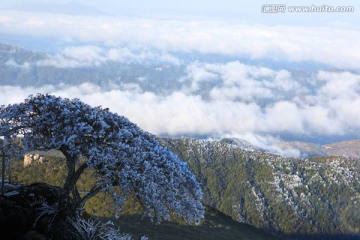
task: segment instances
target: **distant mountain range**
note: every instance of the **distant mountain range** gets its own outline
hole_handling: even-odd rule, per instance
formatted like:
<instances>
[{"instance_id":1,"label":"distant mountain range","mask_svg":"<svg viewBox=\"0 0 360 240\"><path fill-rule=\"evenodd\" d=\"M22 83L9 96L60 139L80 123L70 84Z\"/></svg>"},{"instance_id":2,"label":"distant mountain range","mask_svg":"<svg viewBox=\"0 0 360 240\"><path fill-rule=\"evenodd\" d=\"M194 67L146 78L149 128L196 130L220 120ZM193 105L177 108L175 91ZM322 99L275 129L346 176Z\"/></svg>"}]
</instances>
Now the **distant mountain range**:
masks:
<instances>
[{"instance_id":1,"label":"distant mountain range","mask_svg":"<svg viewBox=\"0 0 360 240\"><path fill-rule=\"evenodd\" d=\"M300 150L302 158L303 157L328 156L340 156L354 158L360 158L360 140L354 140L350 141L346 141L335 143L323 145L316 144L296 141L284 142L277 146L285 150L291 148Z\"/></svg>"},{"instance_id":2,"label":"distant mountain range","mask_svg":"<svg viewBox=\"0 0 360 240\"><path fill-rule=\"evenodd\" d=\"M124 55L115 60L105 59L106 57L100 55L87 58L86 55L76 56L71 53L71 50L65 53L57 53L59 54L37 52L18 47L0 43L0 70L2 73L2 78L0 84L5 85L28 87L26 86L38 87L46 85L58 86L60 84L76 85L87 82L95 84L106 90L113 89L124 89L130 84L136 84L144 91L156 93L156 94L167 95L177 91L184 91L194 90L191 80L186 77L189 70L185 64L205 61L218 63L237 60L228 57L220 56L205 55L197 53L186 54L182 53L166 54L152 50L155 52L129 52L129 49L123 49L119 51ZM198 83L200 88L196 88L195 93L205 99L209 98L210 91L217 84L204 81ZM305 78L311 76L311 73L305 71L291 70L294 78Z\"/></svg>"},{"instance_id":3,"label":"distant mountain range","mask_svg":"<svg viewBox=\"0 0 360 240\"><path fill-rule=\"evenodd\" d=\"M346 141L337 143L329 144L322 146L322 149L323 147L325 153L330 156L342 156L354 158L360 158L360 140L354 140L352 141Z\"/></svg>"},{"instance_id":4,"label":"distant mountain range","mask_svg":"<svg viewBox=\"0 0 360 240\"><path fill-rule=\"evenodd\" d=\"M106 90L111 89L122 89L128 87L127 84L137 84L145 91L165 94L181 88L181 84L178 80L184 73L184 66L169 65L169 63L160 60L148 61L145 60L140 63L136 60L130 58L126 63L117 61L109 61L104 64L97 65L93 62L88 62L71 58L60 55L30 51L25 49L4 44L0 44L0 69L1 75L0 85L6 85L28 87L38 87L46 85L58 86L59 84L76 85L83 83L92 83ZM151 81L144 81L144 79L151 79Z\"/></svg>"},{"instance_id":5,"label":"distant mountain range","mask_svg":"<svg viewBox=\"0 0 360 240\"><path fill-rule=\"evenodd\" d=\"M353 158L360 158L360 140L353 140L349 141L345 141L322 145L307 142L295 141L285 141L275 145L277 147L284 151L291 150L296 150L300 151L300 157L303 158L315 157L330 156L335 156ZM269 150L260 148L255 146L248 142L244 140L235 138L223 138L220 142L232 145L248 151L269 152Z\"/></svg>"}]
</instances>

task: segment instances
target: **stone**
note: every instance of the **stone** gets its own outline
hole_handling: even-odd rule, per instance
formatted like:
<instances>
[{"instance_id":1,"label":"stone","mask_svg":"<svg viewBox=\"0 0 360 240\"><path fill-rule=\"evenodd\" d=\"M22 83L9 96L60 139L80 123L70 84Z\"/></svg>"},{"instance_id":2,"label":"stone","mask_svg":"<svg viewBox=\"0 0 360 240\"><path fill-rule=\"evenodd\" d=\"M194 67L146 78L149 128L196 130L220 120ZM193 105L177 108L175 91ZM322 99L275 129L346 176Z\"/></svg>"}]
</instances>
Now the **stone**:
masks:
<instances>
[{"instance_id":1,"label":"stone","mask_svg":"<svg viewBox=\"0 0 360 240\"><path fill-rule=\"evenodd\" d=\"M25 154L24 157L24 167L28 166L34 163L41 164L47 162L47 159L39 154Z\"/></svg>"}]
</instances>

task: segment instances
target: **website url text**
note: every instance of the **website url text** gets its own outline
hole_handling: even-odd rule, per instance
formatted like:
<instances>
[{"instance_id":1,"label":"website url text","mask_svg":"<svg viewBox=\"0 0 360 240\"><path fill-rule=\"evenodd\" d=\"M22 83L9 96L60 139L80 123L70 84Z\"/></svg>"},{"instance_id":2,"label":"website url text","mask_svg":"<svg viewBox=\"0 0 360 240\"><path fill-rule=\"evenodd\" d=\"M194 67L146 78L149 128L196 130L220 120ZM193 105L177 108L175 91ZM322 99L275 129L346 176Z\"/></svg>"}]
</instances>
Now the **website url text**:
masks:
<instances>
[{"instance_id":1,"label":"website url text","mask_svg":"<svg viewBox=\"0 0 360 240\"><path fill-rule=\"evenodd\" d=\"M283 13L287 12L292 13L352 13L356 10L354 6L340 6L322 5L318 5L296 6L288 6L285 4L263 4L261 8L261 12L264 13Z\"/></svg>"}]
</instances>

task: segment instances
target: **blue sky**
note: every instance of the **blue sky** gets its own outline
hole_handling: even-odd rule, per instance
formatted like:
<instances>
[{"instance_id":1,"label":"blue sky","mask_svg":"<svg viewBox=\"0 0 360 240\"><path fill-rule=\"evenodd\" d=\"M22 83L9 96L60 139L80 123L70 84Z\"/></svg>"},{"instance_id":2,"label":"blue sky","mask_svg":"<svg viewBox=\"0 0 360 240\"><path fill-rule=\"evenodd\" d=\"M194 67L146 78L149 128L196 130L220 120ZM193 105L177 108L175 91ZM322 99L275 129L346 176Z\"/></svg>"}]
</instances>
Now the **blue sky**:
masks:
<instances>
[{"instance_id":1,"label":"blue sky","mask_svg":"<svg viewBox=\"0 0 360 240\"><path fill-rule=\"evenodd\" d=\"M12 7L14 8L24 6L30 10L33 3L45 4L69 4L69 6L79 3L87 6L91 6L106 14L110 14L116 16L124 15L137 16L163 16L172 17L197 16L213 18L218 18L227 20L234 19L247 23L255 23L273 25L273 24L288 25L327 26L338 23L355 27L359 27L360 7L360 2L357 0L331 1L319 0L296 0L292 1L270 0L266 1L264 0L248 1L224 0L220 1L214 0L178 0L174 1L158 0L135 0L131 1L121 0L107 0L103 1L91 0L79 0L75 1L65 0L59 0L55 1L49 0L1 0L0 7ZM334 6L354 6L356 12L352 13L291 13L287 12L280 14L267 14L261 13L261 7L265 4L285 4L288 6L308 6L312 5L319 6L325 5Z\"/></svg>"},{"instance_id":2,"label":"blue sky","mask_svg":"<svg viewBox=\"0 0 360 240\"><path fill-rule=\"evenodd\" d=\"M161 0L153 1L137 0L130 3L129 5L128 1L118 1L117 5L118 7L114 9L112 4L108 3L98 7L103 9L108 12L115 14L119 12L129 12L132 14L148 14L172 16L187 15L200 16L225 19L236 19L246 23L275 24L305 25L320 26L328 25L334 22L347 22L359 26L359 12L353 14L323 13L318 13L306 14L302 13L296 14L287 13L281 14L267 14L261 13L261 7L265 4L282 4L286 3L288 6L293 5L315 5L320 6L325 4L337 6L337 5L355 6L358 11L360 6L359 1L336 1L314 0L309 1L297 0L293 1L269 0L244 1L228 0L219 1L213 0L197 0L169 1ZM96 6L96 1L91 2Z\"/></svg>"},{"instance_id":3,"label":"blue sky","mask_svg":"<svg viewBox=\"0 0 360 240\"><path fill-rule=\"evenodd\" d=\"M76 68L80 66L97 66L113 61L122 63L134 59L138 62L162 59L172 64L182 65L187 72L179 80L187 80L191 85L164 97L146 91L137 86L123 87L108 92L90 83L77 86L45 86L40 89L1 86L0 102L5 104L25 98L28 94L43 91L68 97L78 97L91 104L102 105L128 117L146 130L156 134L179 136L191 132L195 135L222 136L238 136L257 143L276 142L278 135L316 136L318 142L327 142L326 139L347 139L353 136L360 137L360 1L327 1L323 0L303 1L299 0L283 1L278 0L236 1L195 0L169 1L159 0L109 1L81 0L74 1L18 0L1 0L0 5L0 42L53 53L49 58L37 63L19 63L9 59L6 66L27 70L31 69L32 64L60 68ZM279 4L286 3L286 7L295 6L354 6L354 13L311 13L307 12L261 13L263 4ZM178 56L190 55L195 52L205 55L226 56L233 60L228 62L203 60L195 62L185 62ZM196 90L220 77L220 84L209 90L210 100L203 100ZM314 70L308 79L299 79L291 71L294 65L301 71Z\"/></svg>"},{"instance_id":4,"label":"blue sky","mask_svg":"<svg viewBox=\"0 0 360 240\"><path fill-rule=\"evenodd\" d=\"M282 2L274 1L252 1L247 3L236 1L207 1L203 0L165 1L161 0L153 1L138 0L134 1L90 1L78 0L77 2L36 0L30 1L11 0L13 1L2 1L0 5L0 41L6 43L13 44L36 50L56 52L73 45L95 45L101 47L111 47L154 48L164 51L180 51L185 52L198 51L205 54L220 54L240 56L253 60L269 59L279 62L308 62L338 68L355 70L360 69L359 41L360 25L360 1L341 1L341 6L354 6L354 12L348 13L326 13L302 12L292 13L286 10L282 13L261 13L262 5L271 3L278 4ZM333 4L334 8L340 3L336 1L326 2L317 0L309 1L302 1L298 0L290 3L299 6Z\"/></svg>"}]
</instances>

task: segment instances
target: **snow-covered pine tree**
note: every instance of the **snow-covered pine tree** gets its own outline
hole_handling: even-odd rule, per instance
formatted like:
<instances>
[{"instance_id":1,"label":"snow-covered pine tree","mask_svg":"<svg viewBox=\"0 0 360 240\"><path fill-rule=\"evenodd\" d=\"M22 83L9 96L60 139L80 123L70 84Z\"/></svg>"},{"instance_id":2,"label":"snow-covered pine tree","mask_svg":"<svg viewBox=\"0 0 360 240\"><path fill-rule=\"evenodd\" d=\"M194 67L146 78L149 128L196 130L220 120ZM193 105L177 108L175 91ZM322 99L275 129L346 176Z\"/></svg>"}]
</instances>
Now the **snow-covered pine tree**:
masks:
<instances>
[{"instance_id":1,"label":"snow-covered pine tree","mask_svg":"<svg viewBox=\"0 0 360 240\"><path fill-rule=\"evenodd\" d=\"M64 199L60 199L58 204L59 210L58 215L64 219L70 216L82 208L87 200L104 190L111 192L115 185L120 187L121 193L113 192L115 206L120 210L128 194L133 190L145 210L145 214L154 218L157 222L170 219L170 212L174 213L183 218L189 223L198 223L204 217L204 209L201 202L202 194L199 184L184 162L180 161L175 155L166 148L161 146L154 136L142 130L126 118L101 107L92 107L82 102L78 99L68 99L45 94L39 94L35 96L29 96L24 102L0 107L0 135L9 138L7 148L9 153L22 151L58 149L65 155L68 169L67 177L63 187ZM86 168L92 168L101 176L96 183L85 196L80 196L76 183ZM23 140L21 144L14 139L23 135ZM80 158L86 159L81 165L77 164Z\"/></svg>"}]
</instances>

